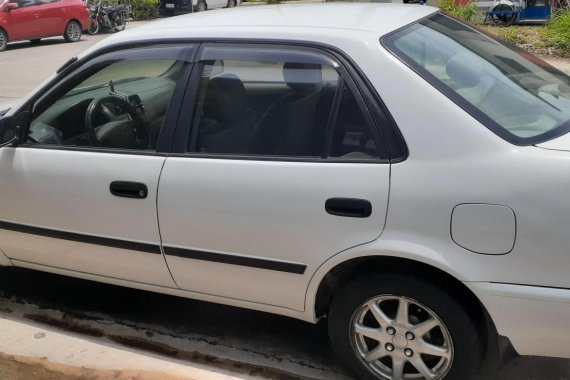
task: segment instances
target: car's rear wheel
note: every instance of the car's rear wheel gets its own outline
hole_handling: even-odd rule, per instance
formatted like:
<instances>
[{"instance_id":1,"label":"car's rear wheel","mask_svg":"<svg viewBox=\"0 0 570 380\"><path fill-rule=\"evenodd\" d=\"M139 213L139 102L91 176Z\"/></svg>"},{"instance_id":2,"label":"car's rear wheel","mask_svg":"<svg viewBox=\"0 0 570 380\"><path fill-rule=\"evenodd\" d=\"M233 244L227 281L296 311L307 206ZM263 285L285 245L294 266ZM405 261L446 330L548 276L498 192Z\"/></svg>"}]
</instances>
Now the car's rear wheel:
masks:
<instances>
[{"instance_id":1,"label":"car's rear wheel","mask_svg":"<svg viewBox=\"0 0 570 380\"><path fill-rule=\"evenodd\" d=\"M76 42L80 40L82 35L82 28L80 24L76 21L70 21L67 25L65 29L64 37L67 42Z\"/></svg>"},{"instance_id":2,"label":"car's rear wheel","mask_svg":"<svg viewBox=\"0 0 570 380\"><path fill-rule=\"evenodd\" d=\"M5 34L4 30L0 29L0 51L4 51L6 48L8 40L6 33Z\"/></svg>"},{"instance_id":3,"label":"car's rear wheel","mask_svg":"<svg viewBox=\"0 0 570 380\"><path fill-rule=\"evenodd\" d=\"M207 10L207 5L205 1L203 0L199 0L196 7L196 12L199 12Z\"/></svg>"},{"instance_id":4,"label":"car's rear wheel","mask_svg":"<svg viewBox=\"0 0 570 380\"><path fill-rule=\"evenodd\" d=\"M390 380L413 379L455 379L468 380L475 377L482 360L481 334L474 319L460 303L439 287L429 282L406 275L386 274L361 278L348 284L334 297L329 312L329 333L333 348L338 356L358 379L377 379Z\"/></svg>"},{"instance_id":5,"label":"car's rear wheel","mask_svg":"<svg viewBox=\"0 0 570 380\"><path fill-rule=\"evenodd\" d=\"M227 8L228 6L228 8L235 7L237 4L237 0L228 0Z\"/></svg>"}]
</instances>

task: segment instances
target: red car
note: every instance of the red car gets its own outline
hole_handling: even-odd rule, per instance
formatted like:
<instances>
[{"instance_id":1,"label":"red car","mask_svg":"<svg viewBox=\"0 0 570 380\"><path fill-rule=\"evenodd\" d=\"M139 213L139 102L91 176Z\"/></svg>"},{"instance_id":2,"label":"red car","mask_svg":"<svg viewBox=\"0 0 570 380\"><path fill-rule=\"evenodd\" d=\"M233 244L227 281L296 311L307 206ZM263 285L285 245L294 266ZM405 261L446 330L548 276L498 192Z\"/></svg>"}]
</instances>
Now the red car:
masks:
<instances>
[{"instance_id":1,"label":"red car","mask_svg":"<svg viewBox=\"0 0 570 380\"><path fill-rule=\"evenodd\" d=\"M0 51L4 50L8 42L23 40L29 40L37 43L42 37L63 36L67 42L75 42L80 40L83 31L88 29L90 21L90 15L84 3L80 0L0 0Z\"/></svg>"}]
</instances>

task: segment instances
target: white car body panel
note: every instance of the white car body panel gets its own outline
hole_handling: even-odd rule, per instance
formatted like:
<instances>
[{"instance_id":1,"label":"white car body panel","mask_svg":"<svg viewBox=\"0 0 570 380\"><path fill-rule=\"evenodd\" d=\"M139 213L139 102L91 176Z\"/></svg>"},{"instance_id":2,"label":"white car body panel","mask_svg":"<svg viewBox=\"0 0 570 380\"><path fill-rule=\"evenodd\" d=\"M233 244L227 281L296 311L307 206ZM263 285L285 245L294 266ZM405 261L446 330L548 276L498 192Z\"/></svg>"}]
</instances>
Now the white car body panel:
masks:
<instances>
[{"instance_id":1,"label":"white car body panel","mask_svg":"<svg viewBox=\"0 0 570 380\"><path fill-rule=\"evenodd\" d=\"M156 193L160 171L164 162L165 157L137 156L32 148L3 148L0 152L0 176L4 179L0 182L2 222L15 223L27 226L135 242L160 246L160 241L156 216ZM160 251L149 253L50 237L0 229L1 250L9 257L16 260L158 285L175 287ZM127 180L143 182L148 185L149 193L146 199L129 199L114 197L109 190L110 183L116 180Z\"/></svg>"},{"instance_id":2,"label":"white car body panel","mask_svg":"<svg viewBox=\"0 0 570 380\"><path fill-rule=\"evenodd\" d=\"M469 283L468 285L484 304L489 312L493 317L498 333L504 336L508 336L519 354L524 355L535 355L566 358L570 355L570 334L565 333L568 329L568 316L570 312L570 290L505 284L483 283Z\"/></svg>"},{"instance_id":3,"label":"white car body panel","mask_svg":"<svg viewBox=\"0 0 570 380\"><path fill-rule=\"evenodd\" d=\"M336 266L358 257L387 256L417 261L442 270L468 286L483 304L500 333L508 337L520 354L570 357L570 275L568 221L570 177L570 137L566 135L536 146L519 147L502 140L381 46L379 37L436 11L431 7L372 4L326 4L246 8L189 15L155 23L109 37L80 56L86 57L99 49L135 40L194 39L237 39L307 41L336 47L345 53L358 65L380 96L403 135L410 153L402 163L369 165L215 160L171 157L166 160L157 198L162 241L157 226L143 220L157 213L150 201L156 194L163 158L123 155L119 166L111 156L98 162L88 182L77 181L75 189L89 196L92 221L79 221L77 206L51 208L42 201L50 195L52 203L61 203L57 178L43 178L38 172L73 165L87 167L96 161L75 158L88 153L48 151L14 154L19 148L0 149L1 202L2 220L12 220L27 224L111 236L120 230L128 240L307 265L303 276L172 257L166 258L179 287L168 277L163 256L157 255L150 261L132 256L132 271L92 262L86 274L87 260L74 265L60 248L41 237L41 248L51 250L42 255L39 246L10 232L0 231L0 248L16 265L285 315L316 322L315 301L321 281ZM467 250L454 242L449 229L453 210L459 204L487 204L511 208L516 219L516 241L508 254L484 255ZM97 214L108 212L108 189L89 189L95 180L122 179L127 168L133 179L149 183L149 204L134 215L118 201L111 209L122 217ZM374 217L368 221L325 219L316 210L328 196L355 196L374 200ZM141 160L147 160L148 172L133 171ZM124 214L144 225L124 224ZM98 252L108 261L117 256L102 251ZM55 160L45 158L47 153L62 155ZM345 191L326 194L326 189ZM151 273L140 271L151 266ZM0 264L7 263L0 254Z\"/></svg>"},{"instance_id":4,"label":"white car body panel","mask_svg":"<svg viewBox=\"0 0 570 380\"><path fill-rule=\"evenodd\" d=\"M158 201L161 235L165 246L265 259L304 265L306 269L303 274L299 274L183 258L167 255L167 260L175 280L180 287L187 290L256 302L303 311L305 300L305 290L312 275L319 266L333 254L376 239L382 231L386 214L389 186L389 164L324 163L234 160L172 157L167 159L161 177ZM337 197L367 199L372 203L372 215L367 218L349 218L330 215L325 210L325 200Z\"/></svg>"}]
</instances>

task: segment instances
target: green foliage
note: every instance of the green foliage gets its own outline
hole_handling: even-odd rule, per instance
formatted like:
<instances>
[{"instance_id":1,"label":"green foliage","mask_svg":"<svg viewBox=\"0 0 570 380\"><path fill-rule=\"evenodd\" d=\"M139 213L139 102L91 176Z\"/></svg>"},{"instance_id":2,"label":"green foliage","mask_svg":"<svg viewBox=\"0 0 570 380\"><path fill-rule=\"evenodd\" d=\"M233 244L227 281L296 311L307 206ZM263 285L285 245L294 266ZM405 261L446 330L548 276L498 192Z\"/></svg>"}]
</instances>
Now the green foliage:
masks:
<instances>
[{"instance_id":1,"label":"green foliage","mask_svg":"<svg viewBox=\"0 0 570 380\"><path fill-rule=\"evenodd\" d=\"M439 6L443 12L448 14L459 19L470 22L478 22L481 18L481 14L477 7L476 2L470 2L466 5L457 5L455 0L439 0Z\"/></svg>"},{"instance_id":2,"label":"green foliage","mask_svg":"<svg viewBox=\"0 0 570 380\"><path fill-rule=\"evenodd\" d=\"M267 4L281 4L282 2L282 0L267 0Z\"/></svg>"},{"instance_id":3,"label":"green foliage","mask_svg":"<svg viewBox=\"0 0 570 380\"><path fill-rule=\"evenodd\" d=\"M567 52L570 51L570 11L566 10L557 12L552 19L546 26L544 36L545 42L550 46L556 49Z\"/></svg>"},{"instance_id":4,"label":"green foliage","mask_svg":"<svg viewBox=\"0 0 570 380\"><path fill-rule=\"evenodd\" d=\"M157 18L158 14L159 0L130 0L133 16L135 20L147 20Z\"/></svg>"}]
</instances>

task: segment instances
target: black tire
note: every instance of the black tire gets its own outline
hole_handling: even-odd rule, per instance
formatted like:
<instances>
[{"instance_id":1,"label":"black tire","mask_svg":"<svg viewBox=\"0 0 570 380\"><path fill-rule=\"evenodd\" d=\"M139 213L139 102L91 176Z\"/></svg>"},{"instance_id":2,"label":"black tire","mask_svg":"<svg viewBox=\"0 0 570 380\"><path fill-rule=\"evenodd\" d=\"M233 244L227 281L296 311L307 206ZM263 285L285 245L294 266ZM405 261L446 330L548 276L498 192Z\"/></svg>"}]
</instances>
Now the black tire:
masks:
<instances>
[{"instance_id":1,"label":"black tire","mask_svg":"<svg viewBox=\"0 0 570 380\"><path fill-rule=\"evenodd\" d=\"M237 0L228 0L227 7L229 8L236 7L237 3Z\"/></svg>"},{"instance_id":2,"label":"black tire","mask_svg":"<svg viewBox=\"0 0 570 380\"><path fill-rule=\"evenodd\" d=\"M97 34L99 31L99 22L95 19L91 19L88 31L87 30L88 34L93 35Z\"/></svg>"},{"instance_id":3,"label":"black tire","mask_svg":"<svg viewBox=\"0 0 570 380\"><path fill-rule=\"evenodd\" d=\"M0 51L4 51L6 49L8 41L8 39L7 35L3 29L0 29Z\"/></svg>"},{"instance_id":4,"label":"black tire","mask_svg":"<svg viewBox=\"0 0 570 380\"><path fill-rule=\"evenodd\" d=\"M64 34L64 39L68 42L77 42L81 39L82 33L82 28L80 24L76 21L70 21L66 26Z\"/></svg>"},{"instance_id":5,"label":"black tire","mask_svg":"<svg viewBox=\"0 0 570 380\"><path fill-rule=\"evenodd\" d=\"M203 0L199 0L196 6L194 11L197 12L206 11L207 9L207 5L205 1Z\"/></svg>"},{"instance_id":6,"label":"black tire","mask_svg":"<svg viewBox=\"0 0 570 380\"><path fill-rule=\"evenodd\" d=\"M30 42L31 44L36 45L40 43L41 42L41 38L37 38L35 39L31 39Z\"/></svg>"},{"instance_id":7,"label":"black tire","mask_svg":"<svg viewBox=\"0 0 570 380\"><path fill-rule=\"evenodd\" d=\"M333 298L328 317L329 335L333 349L338 357L357 379L367 380L378 379L388 379L392 377L390 365L395 354L401 355L413 344L419 344L432 336L444 336L444 328L451 343L442 345L452 353L448 368L440 374L449 380L469 380L475 377L482 364L483 352L481 333L474 320L460 303L439 287L424 280L407 275L395 274L382 274L360 278L351 282L340 290ZM360 343L371 351L378 346L386 347L386 355L372 362L375 366L384 365L388 368L387 374L382 375L370 366L364 363L364 359L357 352L357 334L353 334L352 326L355 321L355 316L365 315L371 317L371 310L363 306L369 301L381 299L380 304L390 306L391 297L409 300L414 307L408 308L410 315L408 321L414 318L413 312L421 316L422 310L433 314L442 322L440 326L433 328L419 337L408 338L405 330L397 326L395 332L378 323L378 328L386 338L392 335L392 343L382 338L378 341L363 337ZM434 357L425 356L410 350L413 359L420 358L424 361L434 360ZM405 372L414 371L414 367L407 361ZM414 322L408 331L421 324ZM405 344L400 340L396 343L395 338L401 339L405 337ZM384 296L388 301L383 301L379 296ZM375 323L376 319L371 322L365 319L366 323ZM408 359L404 358L405 364Z\"/></svg>"},{"instance_id":8,"label":"black tire","mask_svg":"<svg viewBox=\"0 0 570 380\"><path fill-rule=\"evenodd\" d=\"M492 10L495 11L506 12L500 15L494 14L491 15L491 18L494 24L500 26L509 26L513 24L516 20L517 16L516 12L514 8L507 4L499 4Z\"/></svg>"},{"instance_id":9,"label":"black tire","mask_svg":"<svg viewBox=\"0 0 570 380\"><path fill-rule=\"evenodd\" d=\"M126 15L122 13L120 13L116 16L115 21L115 26L114 31L117 32L124 30L126 26Z\"/></svg>"}]
</instances>

